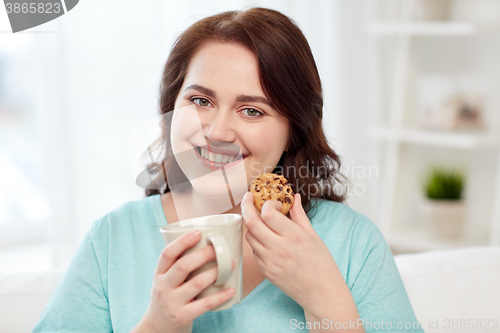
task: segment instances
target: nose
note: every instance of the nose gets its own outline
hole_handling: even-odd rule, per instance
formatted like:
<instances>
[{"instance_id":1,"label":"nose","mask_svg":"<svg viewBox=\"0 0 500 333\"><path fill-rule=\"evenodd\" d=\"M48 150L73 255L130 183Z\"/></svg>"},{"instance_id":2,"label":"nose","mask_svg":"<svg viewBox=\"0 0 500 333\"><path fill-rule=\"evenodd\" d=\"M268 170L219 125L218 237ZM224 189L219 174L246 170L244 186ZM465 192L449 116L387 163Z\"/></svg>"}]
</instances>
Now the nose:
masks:
<instances>
[{"instance_id":1,"label":"nose","mask_svg":"<svg viewBox=\"0 0 500 333\"><path fill-rule=\"evenodd\" d=\"M205 137L214 142L232 142L235 140L236 134L231 117L231 110L227 109L217 108L207 114L203 117L200 117L201 123Z\"/></svg>"}]
</instances>

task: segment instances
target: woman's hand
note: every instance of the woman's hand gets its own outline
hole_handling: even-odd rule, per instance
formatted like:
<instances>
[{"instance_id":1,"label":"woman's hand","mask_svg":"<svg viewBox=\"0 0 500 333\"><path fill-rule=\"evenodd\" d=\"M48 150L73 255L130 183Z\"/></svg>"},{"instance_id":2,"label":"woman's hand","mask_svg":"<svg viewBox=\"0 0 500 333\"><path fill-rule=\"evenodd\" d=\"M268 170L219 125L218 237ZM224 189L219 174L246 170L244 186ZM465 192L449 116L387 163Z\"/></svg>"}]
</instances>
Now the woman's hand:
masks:
<instances>
[{"instance_id":1,"label":"woman's hand","mask_svg":"<svg viewBox=\"0 0 500 333\"><path fill-rule=\"evenodd\" d=\"M150 304L144 316L139 324L132 332L192 332L192 321L199 316L229 300L234 294L234 288L228 288L215 294L197 300L193 300L200 292L216 281L218 272L216 266L195 276L185 283L185 281L190 273L210 261L217 259L212 244L204 248L179 258L182 253L196 244L201 239L199 231L195 233L191 232L178 238L163 249L158 261L153 281ZM235 265L234 260L232 268L234 269Z\"/></svg>"},{"instance_id":2,"label":"woman's hand","mask_svg":"<svg viewBox=\"0 0 500 333\"><path fill-rule=\"evenodd\" d=\"M281 213L281 202L268 200L264 204L260 214L253 204L253 194L247 192L241 204L242 214L248 229L245 237L252 248L257 265L264 276L271 282L293 299L307 311L325 300L325 294L328 295L328 288L343 279L331 253L313 228L301 204L300 194L295 194L293 206L290 211L291 220Z\"/></svg>"}]
</instances>

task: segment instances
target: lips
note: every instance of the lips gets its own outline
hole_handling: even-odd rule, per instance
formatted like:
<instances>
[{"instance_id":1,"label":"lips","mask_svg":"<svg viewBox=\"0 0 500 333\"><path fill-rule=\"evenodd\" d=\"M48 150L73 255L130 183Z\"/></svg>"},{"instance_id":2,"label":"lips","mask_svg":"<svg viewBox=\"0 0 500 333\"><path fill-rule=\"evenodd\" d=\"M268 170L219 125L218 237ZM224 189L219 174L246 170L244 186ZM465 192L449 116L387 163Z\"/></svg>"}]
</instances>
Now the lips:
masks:
<instances>
[{"instance_id":1,"label":"lips","mask_svg":"<svg viewBox=\"0 0 500 333\"><path fill-rule=\"evenodd\" d=\"M204 167L214 170L222 168L228 168L236 164L245 159L249 155L243 155L238 152L232 150L216 147L205 145L196 146L192 145L195 151L198 159Z\"/></svg>"},{"instance_id":2,"label":"lips","mask_svg":"<svg viewBox=\"0 0 500 333\"><path fill-rule=\"evenodd\" d=\"M233 161L233 160L237 160L242 158L242 155L222 154L224 153L208 150L206 148L198 147L198 153L203 157L211 161L211 162L222 163L229 163Z\"/></svg>"},{"instance_id":3,"label":"lips","mask_svg":"<svg viewBox=\"0 0 500 333\"><path fill-rule=\"evenodd\" d=\"M209 144L211 145L193 145L196 149L196 147L207 150L208 151L217 154L219 154L231 156L237 156L240 154L240 150L238 146L233 144L227 145L226 144L226 148L220 147L215 146L214 144Z\"/></svg>"}]
</instances>

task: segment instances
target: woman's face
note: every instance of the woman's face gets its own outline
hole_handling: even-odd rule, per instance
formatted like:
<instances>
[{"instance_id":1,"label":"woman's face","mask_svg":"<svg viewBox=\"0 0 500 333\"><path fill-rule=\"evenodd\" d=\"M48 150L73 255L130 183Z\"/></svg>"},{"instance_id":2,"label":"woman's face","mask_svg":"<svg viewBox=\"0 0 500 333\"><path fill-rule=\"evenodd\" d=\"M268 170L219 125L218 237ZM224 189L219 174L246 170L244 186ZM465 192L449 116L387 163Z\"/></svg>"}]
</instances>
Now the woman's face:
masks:
<instances>
[{"instance_id":1,"label":"woman's face","mask_svg":"<svg viewBox=\"0 0 500 333\"><path fill-rule=\"evenodd\" d=\"M252 52L237 44L217 42L211 42L204 45L194 56L189 65L186 77L176 100L172 123L172 147L177 157L179 152L188 152L189 158L177 158L179 165L198 192L209 197L220 197L218 192L227 193L226 187L217 186L217 178L214 171L223 167L227 175L245 180L244 193L253 179L263 173L273 171L286 147L289 134L289 124L287 119L276 111L266 97L260 84L257 58ZM202 173L208 175L199 178ZM243 155L238 157L238 151Z\"/></svg>"}]
</instances>

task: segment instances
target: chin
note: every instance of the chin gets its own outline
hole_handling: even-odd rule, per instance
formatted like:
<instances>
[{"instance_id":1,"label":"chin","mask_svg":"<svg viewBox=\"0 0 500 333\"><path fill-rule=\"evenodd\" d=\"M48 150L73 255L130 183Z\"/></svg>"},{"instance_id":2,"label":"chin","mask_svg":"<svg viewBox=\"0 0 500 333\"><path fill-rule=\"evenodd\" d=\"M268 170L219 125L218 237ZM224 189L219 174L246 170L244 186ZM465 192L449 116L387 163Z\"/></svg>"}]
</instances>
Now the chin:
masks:
<instances>
[{"instance_id":1,"label":"chin","mask_svg":"<svg viewBox=\"0 0 500 333\"><path fill-rule=\"evenodd\" d=\"M225 181L221 171L216 171L209 174L195 179L190 181L193 188L196 192L210 200L230 200L229 195L228 188Z\"/></svg>"}]
</instances>

